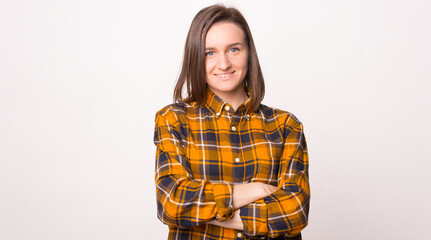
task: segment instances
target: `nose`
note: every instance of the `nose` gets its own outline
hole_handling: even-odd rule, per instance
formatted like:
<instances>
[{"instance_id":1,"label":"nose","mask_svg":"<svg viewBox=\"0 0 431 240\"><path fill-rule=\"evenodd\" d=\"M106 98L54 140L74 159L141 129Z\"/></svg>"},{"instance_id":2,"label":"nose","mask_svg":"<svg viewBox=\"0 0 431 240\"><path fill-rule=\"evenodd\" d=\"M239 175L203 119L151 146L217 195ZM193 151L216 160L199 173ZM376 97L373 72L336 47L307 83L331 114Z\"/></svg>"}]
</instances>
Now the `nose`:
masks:
<instances>
[{"instance_id":1,"label":"nose","mask_svg":"<svg viewBox=\"0 0 431 240\"><path fill-rule=\"evenodd\" d=\"M227 55L225 54L220 54L218 61L218 68L221 70L226 70L230 68L231 64Z\"/></svg>"}]
</instances>

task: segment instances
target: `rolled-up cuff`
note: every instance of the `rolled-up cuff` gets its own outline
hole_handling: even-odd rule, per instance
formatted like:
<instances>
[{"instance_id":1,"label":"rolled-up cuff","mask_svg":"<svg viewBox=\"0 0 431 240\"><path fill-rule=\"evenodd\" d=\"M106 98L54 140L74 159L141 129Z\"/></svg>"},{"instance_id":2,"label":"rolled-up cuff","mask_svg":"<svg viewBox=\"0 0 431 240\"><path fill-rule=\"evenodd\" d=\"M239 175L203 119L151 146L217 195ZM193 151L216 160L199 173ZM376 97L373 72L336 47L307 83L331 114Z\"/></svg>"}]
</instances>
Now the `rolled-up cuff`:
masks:
<instances>
[{"instance_id":1,"label":"rolled-up cuff","mask_svg":"<svg viewBox=\"0 0 431 240\"><path fill-rule=\"evenodd\" d=\"M261 199L255 202L248 205L240 209L240 216L244 226L244 232L246 236L251 237L261 237L265 238L268 232L267 217L267 208L265 202Z\"/></svg>"},{"instance_id":2,"label":"rolled-up cuff","mask_svg":"<svg viewBox=\"0 0 431 240\"><path fill-rule=\"evenodd\" d=\"M233 189L231 184L225 183L213 183L213 192L217 210L216 217L217 220L221 222L228 220L232 218L234 213L233 204L232 193L233 193L232 189Z\"/></svg>"}]
</instances>

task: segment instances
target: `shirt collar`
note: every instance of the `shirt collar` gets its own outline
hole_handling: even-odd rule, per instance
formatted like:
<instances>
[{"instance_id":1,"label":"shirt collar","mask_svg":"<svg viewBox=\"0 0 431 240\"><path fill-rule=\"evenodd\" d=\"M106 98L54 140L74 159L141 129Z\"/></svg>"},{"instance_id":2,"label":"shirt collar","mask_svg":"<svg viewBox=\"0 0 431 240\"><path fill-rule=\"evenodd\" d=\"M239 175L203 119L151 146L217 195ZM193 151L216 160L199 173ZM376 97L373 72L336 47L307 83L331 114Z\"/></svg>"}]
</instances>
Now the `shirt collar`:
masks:
<instances>
[{"instance_id":1,"label":"shirt collar","mask_svg":"<svg viewBox=\"0 0 431 240\"><path fill-rule=\"evenodd\" d=\"M207 87L206 97L205 104L207 105L211 112L217 116L220 116L224 107L227 103ZM238 107L237 111L243 111L249 114L251 113L251 111L252 97L248 97L248 99ZM251 92L250 88L249 90L248 88L247 95L250 96Z\"/></svg>"}]
</instances>

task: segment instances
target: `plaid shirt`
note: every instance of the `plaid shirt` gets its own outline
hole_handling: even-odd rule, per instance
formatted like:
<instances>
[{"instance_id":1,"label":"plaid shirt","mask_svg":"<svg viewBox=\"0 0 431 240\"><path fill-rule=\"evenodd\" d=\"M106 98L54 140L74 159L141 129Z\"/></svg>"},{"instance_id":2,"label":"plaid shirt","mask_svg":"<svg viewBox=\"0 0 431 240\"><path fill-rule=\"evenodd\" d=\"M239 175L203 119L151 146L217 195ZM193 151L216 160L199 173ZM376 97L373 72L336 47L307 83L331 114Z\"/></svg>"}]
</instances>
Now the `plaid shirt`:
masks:
<instances>
[{"instance_id":1,"label":"plaid shirt","mask_svg":"<svg viewBox=\"0 0 431 240\"><path fill-rule=\"evenodd\" d=\"M169 226L169 239L241 239L248 238L268 239L272 238L283 239L301 239L300 231L307 225L310 195L308 176L308 154L302 125L291 113L261 105L256 112L247 111L251 103L250 98L235 111L231 106L208 89L205 106L199 107L195 104L178 103L169 105L157 112L154 141L157 147L155 176L157 196L158 219ZM243 232L208 224L212 220L224 221L233 217L232 195L233 185L251 182L261 182L277 186L278 190L266 197L241 208L240 214L244 227Z\"/></svg>"}]
</instances>

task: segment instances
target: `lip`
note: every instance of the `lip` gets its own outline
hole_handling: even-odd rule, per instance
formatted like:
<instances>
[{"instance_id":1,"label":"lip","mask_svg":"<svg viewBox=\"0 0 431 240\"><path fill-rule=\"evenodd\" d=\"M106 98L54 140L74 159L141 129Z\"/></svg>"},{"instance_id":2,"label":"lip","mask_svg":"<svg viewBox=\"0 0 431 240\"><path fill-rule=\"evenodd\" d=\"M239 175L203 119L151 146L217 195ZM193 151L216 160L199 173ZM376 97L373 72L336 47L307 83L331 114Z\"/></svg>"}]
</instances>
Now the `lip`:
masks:
<instances>
[{"instance_id":1,"label":"lip","mask_svg":"<svg viewBox=\"0 0 431 240\"><path fill-rule=\"evenodd\" d=\"M223 80L227 80L231 78L235 72L234 70L233 72L225 73L215 74L213 75L219 79Z\"/></svg>"}]
</instances>

